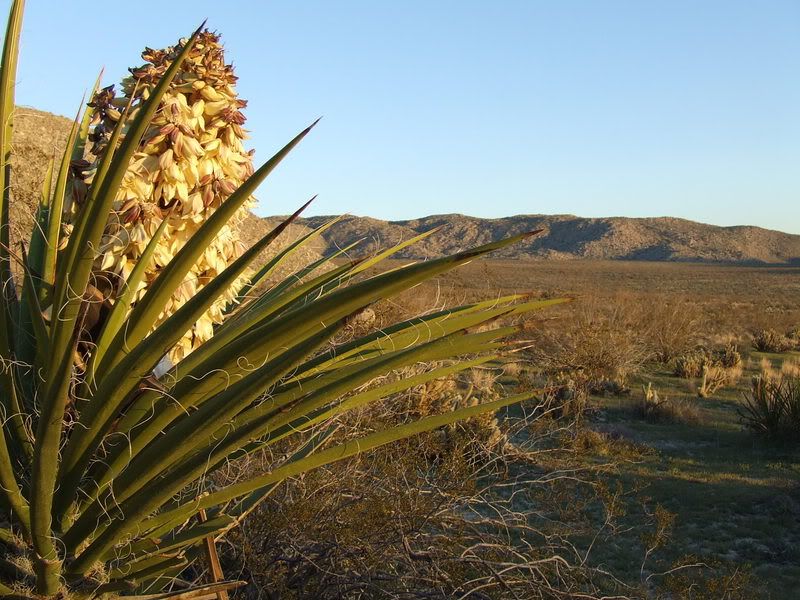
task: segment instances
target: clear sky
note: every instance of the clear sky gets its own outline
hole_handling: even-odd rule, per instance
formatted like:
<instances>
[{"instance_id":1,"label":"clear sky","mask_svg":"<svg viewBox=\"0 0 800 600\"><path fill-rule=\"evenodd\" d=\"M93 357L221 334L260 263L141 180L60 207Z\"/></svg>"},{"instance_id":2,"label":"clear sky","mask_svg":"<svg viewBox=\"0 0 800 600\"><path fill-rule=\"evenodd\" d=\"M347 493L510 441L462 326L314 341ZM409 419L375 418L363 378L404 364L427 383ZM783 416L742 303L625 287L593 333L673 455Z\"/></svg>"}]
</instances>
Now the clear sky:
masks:
<instances>
[{"instance_id":1,"label":"clear sky","mask_svg":"<svg viewBox=\"0 0 800 600\"><path fill-rule=\"evenodd\" d=\"M320 196L311 214L351 213L395 220L451 212L493 217L524 213L569 213L584 216L677 216L721 225L754 224L800 234L800 0L483 0L153 1L102 3L79 0L28 0L18 86L19 103L70 116L101 65L106 65L106 84L120 79L127 67L139 64L142 46L162 47L187 34L207 16L209 27L222 33L229 59L236 65L257 158L263 160L306 125L322 114L321 124L259 190L260 214L286 213L317 192Z\"/></svg>"}]
</instances>

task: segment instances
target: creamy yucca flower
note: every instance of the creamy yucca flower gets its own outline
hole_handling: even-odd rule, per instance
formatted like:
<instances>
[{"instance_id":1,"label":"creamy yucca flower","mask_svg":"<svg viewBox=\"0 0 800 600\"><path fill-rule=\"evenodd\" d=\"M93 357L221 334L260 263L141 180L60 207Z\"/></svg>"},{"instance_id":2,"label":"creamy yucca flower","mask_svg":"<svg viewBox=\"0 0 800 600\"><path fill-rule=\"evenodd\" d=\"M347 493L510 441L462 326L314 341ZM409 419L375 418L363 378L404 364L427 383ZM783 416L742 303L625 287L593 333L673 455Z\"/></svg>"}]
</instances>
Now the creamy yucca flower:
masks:
<instances>
[{"instance_id":1,"label":"creamy yucca flower","mask_svg":"<svg viewBox=\"0 0 800 600\"><path fill-rule=\"evenodd\" d=\"M252 153L245 150L241 141L247 137L242 127L245 119L241 112L247 103L238 98L234 85L237 79L231 65L226 64L218 35L207 31L202 33L165 96L128 169L114 206L115 213L106 230L95 266L97 280L106 283L109 295L125 280L164 218L169 223L154 255L154 262L136 298L143 296L145 288L221 203L253 172ZM133 99L131 119L139 100L147 97L180 49L170 47L163 50L146 49L142 55L147 62L122 81L121 94L117 97L112 86L99 91L91 102L95 108L90 151L95 162L72 166L77 175L73 196L79 203L85 188L80 172L88 183L104 153L112 131L126 105ZM162 313L159 323L168 317L242 253L243 248L235 229L226 225L189 274ZM242 278L194 325L170 355L177 362L212 335L214 324L222 321L222 311L244 282Z\"/></svg>"}]
</instances>

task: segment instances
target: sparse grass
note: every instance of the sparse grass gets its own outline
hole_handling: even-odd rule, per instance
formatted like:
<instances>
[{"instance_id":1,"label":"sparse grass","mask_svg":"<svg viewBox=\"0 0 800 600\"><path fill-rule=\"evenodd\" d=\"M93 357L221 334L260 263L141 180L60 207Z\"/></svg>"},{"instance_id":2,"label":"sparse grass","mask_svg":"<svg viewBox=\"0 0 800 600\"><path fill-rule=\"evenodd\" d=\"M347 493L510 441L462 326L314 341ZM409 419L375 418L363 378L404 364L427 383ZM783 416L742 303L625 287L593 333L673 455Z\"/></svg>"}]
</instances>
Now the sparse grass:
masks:
<instances>
[{"instance_id":1,"label":"sparse grass","mask_svg":"<svg viewBox=\"0 0 800 600\"><path fill-rule=\"evenodd\" d=\"M687 381L673 374L672 366L658 360L644 365L628 377L628 385L636 390L650 382L661 398L686 400L693 408L692 418L641 418L642 394L590 396L587 427L570 442L576 459L587 465L614 464L605 475L609 488L621 483L626 514L617 523L615 534L595 549L593 561L635 585L642 584L643 596L673 600L679 598L794 599L800 573L800 451L795 447L770 445L745 427L740 414L751 378L767 369L776 380L800 371L800 355L796 352L761 352L751 349L751 332L759 328L790 332L800 320L800 267L727 267L691 264L596 262L494 261L485 266L478 279L472 265L440 282L438 289L465 300L486 285L505 292L535 290L542 295L572 295L579 302L612 303L622 298L642 315L642 308L684 302L694 327L672 359L701 344L712 348L730 344L738 345L740 376L707 397L687 397ZM645 548L642 525L658 504L676 517L667 541L652 552L642 569L641 561ZM573 316L573 305L530 323L523 335L563 327ZM689 391L697 394L702 372L689 380Z\"/></svg>"},{"instance_id":2,"label":"sparse grass","mask_svg":"<svg viewBox=\"0 0 800 600\"><path fill-rule=\"evenodd\" d=\"M701 421L693 423L671 421L651 422L637 418L631 419L633 399L597 398L604 428L610 421L627 431L629 438L656 450L636 463L628 463L618 476L630 486L644 486L642 493L676 513L675 527L668 543L651 557L650 573L664 572L680 563L682 557L693 556L704 566L684 570L650 580L666 593L695 586L699 598L727 597L736 598L793 598L795 583L800 576L797 548L800 540L800 451L764 444L744 428L740 415L748 380L762 369L759 356L742 361L743 376L736 385L720 391L713 398L693 400ZM645 381L652 381L662 395L679 397L686 391L680 379L662 367L651 365L639 377ZM713 596L729 578L738 590L728 596ZM784 357L772 357L777 367ZM636 522L632 511L630 523ZM696 597L679 594L673 597Z\"/></svg>"}]
</instances>

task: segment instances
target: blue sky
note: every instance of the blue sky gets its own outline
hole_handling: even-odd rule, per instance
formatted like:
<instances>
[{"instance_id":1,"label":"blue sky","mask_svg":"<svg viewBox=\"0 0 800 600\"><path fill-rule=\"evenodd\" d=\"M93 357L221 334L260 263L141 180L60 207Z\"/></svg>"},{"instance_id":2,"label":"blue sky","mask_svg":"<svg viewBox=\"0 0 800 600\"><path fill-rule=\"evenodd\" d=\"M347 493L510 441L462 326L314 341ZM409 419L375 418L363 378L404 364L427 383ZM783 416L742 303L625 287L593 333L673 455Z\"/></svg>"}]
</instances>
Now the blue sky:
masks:
<instances>
[{"instance_id":1,"label":"blue sky","mask_svg":"<svg viewBox=\"0 0 800 600\"><path fill-rule=\"evenodd\" d=\"M320 194L311 214L351 213L391 219L455 212L490 217L524 213L568 213L586 216L676 216L722 225L753 224L800 234L800 1L662 0L351 1L138 1L113 4L82 1L29 0L23 34L17 102L69 116L103 64L107 83L119 80L128 66L139 64L142 46L164 46L189 33L204 18L223 35L229 60L236 64L257 159L263 160L317 116L324 117L316 130L259 190L260 214L287 213L315 193Z\"/></svg>"}]
</instances>

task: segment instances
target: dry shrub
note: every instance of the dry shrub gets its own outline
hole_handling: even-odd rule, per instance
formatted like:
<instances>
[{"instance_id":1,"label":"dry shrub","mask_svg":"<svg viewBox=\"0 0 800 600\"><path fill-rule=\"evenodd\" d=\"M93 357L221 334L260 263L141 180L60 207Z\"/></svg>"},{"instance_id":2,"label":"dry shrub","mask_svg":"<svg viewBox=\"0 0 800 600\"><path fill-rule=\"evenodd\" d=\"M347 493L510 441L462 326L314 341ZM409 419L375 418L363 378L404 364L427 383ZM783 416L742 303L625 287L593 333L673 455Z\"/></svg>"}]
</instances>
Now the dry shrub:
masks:
<instances>
[{"instance_id":1,"label":"dry shrub","mask_svg":"<svg viewBox=\"0 0 800 600\"><path fill-rule=\"evenodd\" d=\"M736 346L732 344L729 344L724 347L715 351L713 355L714 360L722 367L730 369L741 366L742 362L742 358Z\"/></svg>"},{"instance_id":2,"label":"dry shrub","mask_svg":"<svg viewBox=\"0 0 800 600\"><path fill-rule=\"evenodd\" d=\"M683 298L673 298L654 303L649 307L642 325L646 332L646 337L650 345L654 359L663 364L667 364L676 357L686 352L697 344L700 338L700 316L695 303Z\"/></svg>"},{"instance_id":3,"label":"dry shrub","mask_svg":"<svg viewBox=\"0 0 800 600\"><path fill-rule=\"evenodd\" d=\"M642 386L642 396L640 402L635 405L635 411L638 416L652 423L671 423L694 424L701 422L701 413L695 402L688 399L671 399L666 396L661 396L649 381L647 386Z\"/></svg>"},{"instance_id":4,"label":"dry shrub","mask_svg":"<svg viewBox=\"0 0 800 600\"><path fill-rule=\"evenodd\" d=\"M381 300L372 307L376 314L376 324L378 328L403 320L422 315L449 307L458 306L485 298L480 296L483 290L455 290L449 281L437 280L430 280L422 283L410 290L405 291L390 299ZM367 275L373 275L378 272L367 271ZM406 261L394 265L406 264Z\"/></svg>"},{"instance_id":5,"label":"dry shrub","mask_svg":"<svg viewBox=\"0 0 800 600\"><path fill-rule=\"evenodd\" d=\"M534 339L534 346L531 351L535 364L539 365L543 374L556 385L564 387L567 397L581 398L593 393L618 394L626 391L629 378L653 355L647 339L647 333L642 327L644 308L626 301L624 297L613 301L588 300L583 302L580 310L573 311L570 322L558 322L558 328L540 330Z\"/></svg>"},{"instance_id":6,"label":"dry shrub","mask_svg":"<svg viewBox=\"0 0 800 600\"><path fill-rule=\"evenodd\" d=\"M701 346L675 359L673 371L676 376L687 379L697 378L702 376L706 368L711 367L723 369L734 369L741 366L742 358L735 345L729 344L724 347L712 350Z\"/></svg>"},{"instance_id":7,"label":"dry shrub","mask_svg":"<svg viewBox=\"0 0 800 600\"><path fill-rule=\"evenodd\" d=\"M750 566L713 559L706 556L698 556L686 555L677 560L663 576L663 588L668 598L694 600L752 600L760 597L764 590L763 582L752 573Z\"/></svg>"},{"instance_id":8,"label":"dry shrub","mask_svg":"<svg viewBox=\"0 0 800 600\"><path fill-rule=\"evenodd\" d=\"M560 371L549 375L547 382L548 396L559 407L558 416L562 417L580 419L586 410L590 389L588 382L579 375L568 372Z\"/></svg>"},{"instance_id":9,"label":"dry shrub","mask_svg":"<svg viewBox=\"0 0 800 600\"><path fill-rule=\"evenodd\" d=\"M225 551L227 577L244 577L257 584L236 594L245 598L313 599L318 600L377 598L398 599L453 598L488 599L573 597L578 594L596 595L599 590L621 591L614 578L590 567L584 551L572 546L574 534L589 538L608 527L587 518L605 503L582 466L549 471L529 468L540 453L550 459L554 450L544 404L529 413L505 422L504 432L524 442L515 443L515 453L486 452L480 462L471 461L469 445L481 441L434 432L308 473L298 480L283 483L245 522ZM434 394L451 395L461 389L461 382L451 385L442 380L438 386L419 391L419 398L392 398L377 418L401 419L405 409L417 405L420 411L435 406ZM336 437L355 435L366 423L375 424L373 414L368 421L354 417L340 423ZM253 468L270 469L268 463ZM611 519L613 510L603 512Z\"/></svg>"},{"instance_id":10,"label":"dry shrub","mask_svg":"<svg viewBox=\"0 0 800 600\"><path fill-rule=\"evenodd\" d=\"M701 378L698 389L698 395L705 398L709 397L722 388L734 384L741 375L743 368L741 355L733 344L729 344L724 347L712 350L701 346L688 353L676 358L673 369L674 374L679 377L687 379Z\"/></svg>"},{"instance_id":11,"label":"dry shrub","mask_svg":"<svg viewBox=\"0 0 800 600\"><path fill-rule=\"evenodd\" d=\"M494 370L485 368L473 368L461 378L453 377L441 378L413 388L395 403L393 420L404 421L410 418L418 419L497 399L500 395L495 385L497 374ZM508 441L495 414L482 414L455 425L440 430L439 436L451 451L456 447L472 460L479 459L491 452L502 451ZM432 363L419 368L425 370L433 368ZM410 372L406 371L399 376L411 376Z\"/></svg>"},{"instance_id":12,"label":"dry shrub","mask_svg":"<svg viewBox=\"0 0 800 600\"><path fill-rule=\"evenodd\" d=\"M701 376L704 367L709 357L703 352L693 351L676 358L674 362L673 372L675 376L686 379L692 379Z\"/></svg>"},{"instance_id":13,"label":"dry shrub","mask_svg":"<svg viewBox=\"0 0 800 600\"><path fill-rule=\"evenodd\" d=\"M741 363L731 368L713 364L704 366L700 385L698 389L698 395L703 398L711 397L715 393L724 387L732 385L736 383L741 375L742 371Z\"/></svg>"},{"instance_id":14,"label":"dry shrub","mask_svg":"<svg viewBox=\"0 0 800 600\"><path fill-rule=\"evenodd\" d=\"M791 348L791 341L785 336L772 329L758 329L753 332L752 337L752 345L755 350L760 352L775 353L781 353L786 351Z\"/></svg>"}]
</instances>

